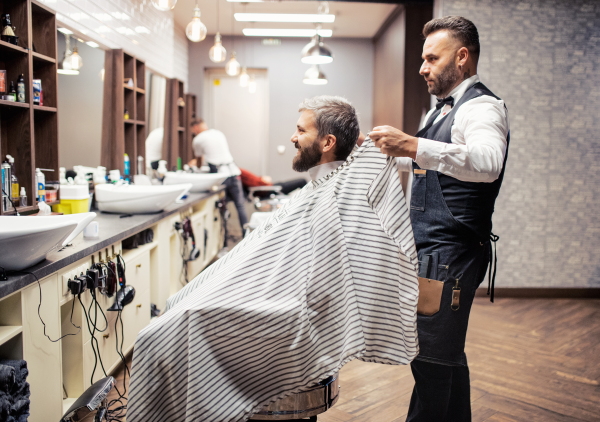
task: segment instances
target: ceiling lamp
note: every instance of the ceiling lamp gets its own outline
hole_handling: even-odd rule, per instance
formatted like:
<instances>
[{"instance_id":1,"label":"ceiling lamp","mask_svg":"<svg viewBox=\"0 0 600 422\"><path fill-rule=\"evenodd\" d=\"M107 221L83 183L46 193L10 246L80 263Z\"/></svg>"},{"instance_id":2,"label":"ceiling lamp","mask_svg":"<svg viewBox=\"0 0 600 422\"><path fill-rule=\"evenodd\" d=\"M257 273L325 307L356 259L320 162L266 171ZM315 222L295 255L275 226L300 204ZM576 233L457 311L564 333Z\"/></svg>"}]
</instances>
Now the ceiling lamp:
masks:
<instances>
[{"instance_id":1,"label":"ceiling lamp","mask_svg":"<svg viewBox=\"0 0 600 422\"><path fill-rule=\"evenodd\" d=\"M77 49L75 46L74 51L71 51L70 42L70 35L66 34L65 37L66 43L66 47L63 60L60 64L62 65L56 71L61 74L72 75L79 75L79 70L82 66L82 61L81 56L77 53Z\"/></svg>"},{"instance_id":2,"label":"ceiling lamp","mask_svg":"<svg viewBox=\"0 0 600 422\"><path fill-rule=\"evenodd\" d=\"M257 84L255 80L254 75L252 75L248 83L248 88L250 93L255 93L257 89Z\"/></svg>"},{"instance_id":3,"label":"ceiling lamp","mask_svg":"<svg viewBox=\"0 0 600 422\"><path fill-rule=\"evenodd\" d=\"M234 18L238 21L243 22L274 22L297 23L333 23L335 20L335 15L331 14L289 14L267 13L236 13Z\"/></svg>"},{"instance_id":4,"label":"ceiling lamp","mask_svg":"<svg viewBox=\"0 0 600 422\"><path fill-rule=\"evenodd\" d=\"M314 37L315 34L317 34L317 30L313 29L280 29L258 28L244 28L242 31L245 36L274 37ZM332 29L319 29L318 34L322 37L332 37Z\"/></svg>"},{"instance_id":5,"label":"ceiling lamp","mask_svg":"<svg viewBox=\"0 0 600 422\"><path fill-rule=\"evenodd\" d=\"M160 11L166 11L170 10L174 8L177 2L177 0L151 0L153 6Z\"/></svg>"},{"instance_id":6,"label":"ceiling lamp","mask_svg":"<svg viewBox=\"0 0 600 422\"><path fill-rule=\"evenodd\" d=\"M186 27L186 35L189 40L193 42L199 42L205 39L207 34L207 29L205 25L201 22L200 17L200 9L196 3L194 10L194 15L191 22L190 21Z\"/></svg>"},{"instance_id":7,"label":"ceiling lamp","mask_svg":"<svg viewBox=\"0 0 600 422\"><path fill-rule=\"evenodd\" d=\"M244 66L241 72L240 77L240 85L241 87L245 87L248 86L249 82L249 75L248 75L246 66Z\"/></svg>"},{"instance_id":8,"label":"ceiling lamp","mask_svg":"<svg viewBox=\"0 0 600 422\"><path fill-rule=\"evenodd\" d=\"M324 85L328 83L328 81L324 73L321 72L318 65L314 65L305 72L303 82L304 84L315 85Z\"/></svg>"},{"instance_id":9,"label":"ceiling lamp","mask_svg":"<svg viewBox=\"0 0 600 422\"><path fill-rule=\"evenodd\" d=\"M224 62L226 58L226 50L222 45L220 33L217 32L215 39L215 44L211 48L209 52L209 56L210 60L216 63Z\"/></svg>"},{"instance_id":10,"label":"ceiling lamp","mask_svg":"<svg viewBox=\"0 0 600 422\"><path fill-rule=\"evenodd\" d=\"M237 76L240 72L241 65L240 64L236 59L236 53L232 52L230 60L227 63L225 67L226 73L230 76Z\"/></svg>"},{"instance_id":11,"label":"ceiling lamp","mask_svg":"<svg viewBox=\"0 0 600 422\"><path fill-rule=\"evenodd\" d=\"M303 48L301 62L308 64L322 64L331 63L333 60L333 55L331 51L327 45L322 41L321 36L317 33L309 43Z\"/></svg>"}]
</instances>

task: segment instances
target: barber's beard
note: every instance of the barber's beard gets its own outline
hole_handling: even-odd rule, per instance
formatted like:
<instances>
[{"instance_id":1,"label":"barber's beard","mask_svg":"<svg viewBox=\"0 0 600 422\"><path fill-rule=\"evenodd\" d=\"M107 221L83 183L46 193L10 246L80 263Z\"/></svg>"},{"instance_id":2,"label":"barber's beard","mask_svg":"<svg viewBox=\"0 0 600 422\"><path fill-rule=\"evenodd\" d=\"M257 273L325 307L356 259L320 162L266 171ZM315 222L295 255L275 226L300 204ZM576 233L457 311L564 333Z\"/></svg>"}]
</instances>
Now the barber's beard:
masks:
<instances>
[{"instance_id":1,"label":"barber's beard","mask_svg":"<svg viewBox=\"0 0 600 422\"><path fill-rule=\"evenodd\" d=\"M320 150L319 142L315 141L308 147L300 148L300 155L294 157L292 165L293 170L300 172L304 172L317 165L320 161L322 156L322 152ZM298 143L296 147L298 149Z\"/></svg>"},{"instance_id":2,"label":"barber's beard","mask_svg":"<svg viewBox=\"0 0 600 422\"><path fill-rule=\"evenodd\" d=\"M437 75L433 81L433 86L429 89L429 93L439 98L441 98L449 93L459 80L461 76L460 74L452 62L451 62Z\"/></svg>"}]
</instances>

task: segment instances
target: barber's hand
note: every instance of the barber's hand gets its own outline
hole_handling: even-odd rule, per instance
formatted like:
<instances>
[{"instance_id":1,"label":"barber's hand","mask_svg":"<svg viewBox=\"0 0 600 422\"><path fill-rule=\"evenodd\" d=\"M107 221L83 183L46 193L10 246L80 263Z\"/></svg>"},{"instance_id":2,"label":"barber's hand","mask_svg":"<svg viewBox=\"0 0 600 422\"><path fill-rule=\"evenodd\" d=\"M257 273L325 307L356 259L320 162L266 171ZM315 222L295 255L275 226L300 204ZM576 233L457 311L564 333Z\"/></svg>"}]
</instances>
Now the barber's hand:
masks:
<instances>
[{"instance_id":1,"label":"barber's hand","mask_svg":"<svg viewBox=\"0 0 600 422\"><path fill-rule=\"evenodd\" d=\"M371 130L368 135L377 147L380 148L381 152L389 156L400 157L409 157L414 160L416 158L418 143L418 138L410 136L399 130L390 126L385 125L376 127Z\"/></svg>"}]
</instances>

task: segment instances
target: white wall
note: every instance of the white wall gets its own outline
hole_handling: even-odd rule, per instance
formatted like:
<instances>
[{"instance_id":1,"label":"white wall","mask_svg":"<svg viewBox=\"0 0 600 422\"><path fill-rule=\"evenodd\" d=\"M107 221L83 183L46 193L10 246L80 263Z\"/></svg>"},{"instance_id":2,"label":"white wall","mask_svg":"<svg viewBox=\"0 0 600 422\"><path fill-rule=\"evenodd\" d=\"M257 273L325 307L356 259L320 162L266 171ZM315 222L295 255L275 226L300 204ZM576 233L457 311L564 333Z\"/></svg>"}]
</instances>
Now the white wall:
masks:
<instances>
[{"instance_id":1,"label":"white wall","mask_svg":"<svg viewBox=\"0 0 600 422\"><path fill-rule=\"evenodd\" d=\"M78 52L82 56L83 64L79 75L58 75L58 98L59 160L59 165L68 169L72 169L74 165L84 165L94 167L100 165L102 112L103 100L103 88L104 84L100 76L100 72L104 66L105 54L103 50L93 48L81 43L77 43ZM62 58L65 50L65 36L58 32L57 37L58 58ZM71 39L71 49L75 45Z\"/></svg>"},{"instance_id":2,"label":"white wall","mask_svg":"<svg viewBox=\"0 0 600 422\"><path fill-rule=\"evenodd\" d=\"M280 46L263 46L260 38L235 37L235 45L238 61L244 66L267 69L268 73L270 97L269 111L269 141L267 163L267 170L274 180L280 180L299 177L291 168L291 162L296 151L290 141L299 116L298 105L306 98L323 94L344 96L355 106L359 114L361 130L366 133L372 128L373 90L373 45L370 39L325 39L335 56L333 63L320 66L330 82L325 86L310 86L302 83L304 72L310 67L300 62L300 50L309 42L309 38L283 39ZM198 95L199 117L202 117L202 104L204 68L220 67L225 65L212 63L208 57L208 52L214 41L214 36L209 36L200 43L189 43L189 92ZM223 43L228 52L228 60L232 42L231 37L225 37ZM276 150L277 145L286 145L285 155L279 155Z\"/></svg>"},{"instance_id":3,"label":"white wall","mask_svg":"<svg viewBox=\"0 0 600 422\"><path fill-rule=\"evenodd\" d=\"M188 64L187 59L187 40L183 29L175 25L173 11L163 12L156 10L149 1L132 0L41 0L39 1L57 12L57 21L77 31L106 48L120 48L146 62L146 66L170 78L177 78L187 83Z\"/></svg>"}]
</instances>

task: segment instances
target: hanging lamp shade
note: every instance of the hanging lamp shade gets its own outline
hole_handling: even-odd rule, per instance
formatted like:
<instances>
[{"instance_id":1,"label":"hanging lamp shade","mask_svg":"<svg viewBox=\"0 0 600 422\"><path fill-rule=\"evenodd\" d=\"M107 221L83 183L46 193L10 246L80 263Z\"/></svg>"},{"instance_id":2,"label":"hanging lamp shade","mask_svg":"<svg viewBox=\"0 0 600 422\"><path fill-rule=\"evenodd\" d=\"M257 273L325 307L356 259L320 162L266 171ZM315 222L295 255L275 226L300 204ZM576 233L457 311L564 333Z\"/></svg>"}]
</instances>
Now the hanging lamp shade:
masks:
<instances>
[{"instance_id":1,"label":"hanging lamp shade","mask_svg":"<svg viewBox=\"0 0 600 422\"><path fill-rule=\"evenodd\" d=\"M162 11L166 11L170 10L174 8L177 2L177 0L151 0L152 5L158 10Z\"/></svg>"},{"instance_id":2,"label":"hanging lamp shade","mask_svg":"<svg viewBox=\"0 0 600 422\"><path fill-rule=\"evenodd\" d=\"M69 60L71 69L76 70L80 70L83 65L82 59L80 55L78 54L78 50L76 46L75 46L71 55L64 60Z\"/></svg>"},{"instance_id":3,"label":"hanging lamp shade","mask_svg":"<svg viewBox=\"0 0 600 422\"><path fill-rule=\"evenodd\" d=\"M226 57L226 50L222 45L220 33L217 32L215 39L215 44L211 48L209 52L209 56L210 60L216 63L220 63L225 61Z\"/></svg>"},{"instance_id":4,"label":"hanging lamp shade","mask_svg":"<svg viewBox=\"0 0 600 422\"><path fill-rule=\"evenodd\" d=\"M303 48L301 62L308 64L322 64L331 63L333 60L333 55L331 51L327 45L323 42L321 36L317 33L309 43Z\"/></svg>"},{"instance_id":5,"label":"hanging lamp shade","mask_svg":"<svg viewBox=\"0 0 600 422\"><path fill-rule=\"evenodd\" d=\"M230 60L227 63L225 67L226 73L230 76L236 76L241 73L240 72L241 66L239 62L237 61L235 52L232 52Z\"/></svg>"},{"instance_id":6,"label":"hanging lamp shade","mask_svg":"<svg viewBox=\"0 0 600 422\"><path fill-rule=\"evenodd\" d=\"M328 83L328 81L324 73L320 70L318 65L313 65L305 72L303 82L304 84L315 85L324 85Z\"/></svg>"},{"instance_id":7,"label":"hanging lamp shade","mask_svg":"<svg viewBox=\"0 0 600 422\"><path fill-rule=\"evenodd\" d=\"M194 10L194 15L191 22L186 26L186 35L189 40L193 42L199 42L205 39L207 34L207 29L204 23L200 19L201 14L200 9L196 3Z\"/></svg>"},{"instance_id":8,"label":"hanging lamp shade","mask_svg":"<svg viewBox=\"0 0 600 422\"><path fill-rule=\"evenodd\" d=\"M240 77L240 86L243 87L247 87L249 82L249 76L247 72L247 68L244 66L241 72Z\"/></svg>"}]
</instances>

